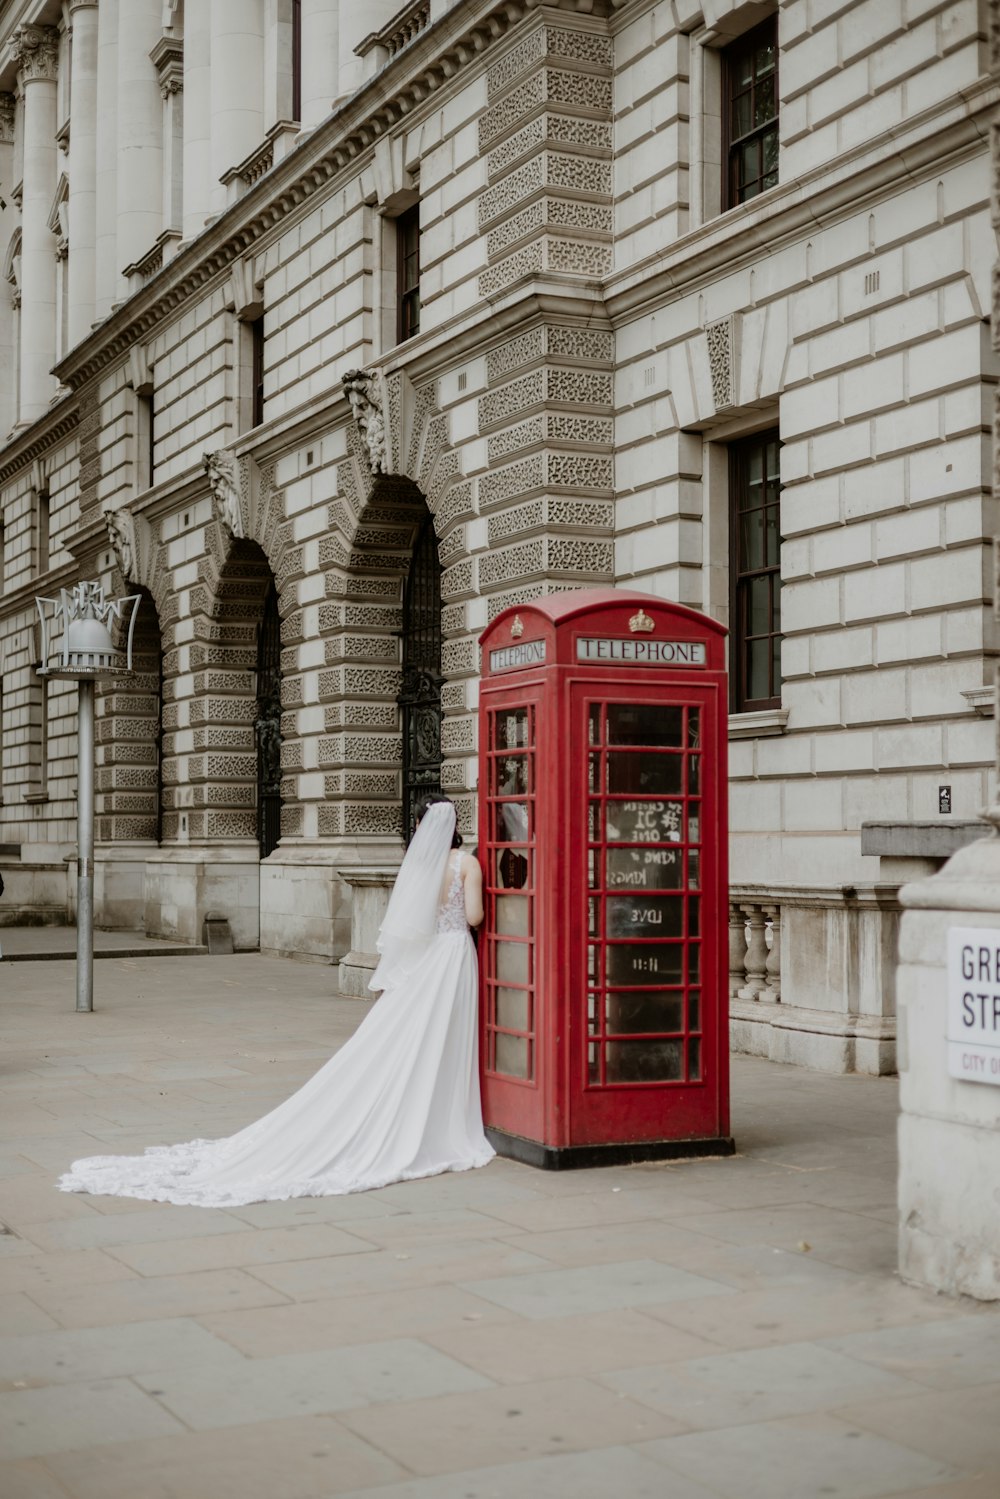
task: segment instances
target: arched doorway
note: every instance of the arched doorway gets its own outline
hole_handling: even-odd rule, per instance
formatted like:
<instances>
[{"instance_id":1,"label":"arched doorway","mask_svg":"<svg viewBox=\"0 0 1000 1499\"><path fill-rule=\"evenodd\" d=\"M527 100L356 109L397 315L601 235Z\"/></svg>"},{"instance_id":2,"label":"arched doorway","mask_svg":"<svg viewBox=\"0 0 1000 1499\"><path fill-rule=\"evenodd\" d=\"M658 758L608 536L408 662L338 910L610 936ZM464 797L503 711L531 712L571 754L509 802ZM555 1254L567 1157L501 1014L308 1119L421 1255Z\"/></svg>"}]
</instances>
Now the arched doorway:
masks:
<instances>
[{"instance_id":1,"label":"arched doorway","mask_svg":"<svg viewBox=\"0 0 1000 1499\"><path fill-rule=\"evenodd\" d=\"M407 841L412 835L418 802L426 794L441 791L442 651L441 607L441 567L432 516L427 512L419 530L403 592L402 647L402 683L398 701L402 712L402 825Z\"/></svg>"},{"instance_id":2,"label":"arched doorway","mask_svg":"<svg viewBox=\"0 0 1000 1499\"><path fill-rule=\"evenodd\" d=\"M256 684L257 714L255 725L257 764L257 833L261 859L266 859L278 845L281 828L281 662L280 619L276 589L272 577L265 600L257 640Z\"/></svg>"}]
</instances>

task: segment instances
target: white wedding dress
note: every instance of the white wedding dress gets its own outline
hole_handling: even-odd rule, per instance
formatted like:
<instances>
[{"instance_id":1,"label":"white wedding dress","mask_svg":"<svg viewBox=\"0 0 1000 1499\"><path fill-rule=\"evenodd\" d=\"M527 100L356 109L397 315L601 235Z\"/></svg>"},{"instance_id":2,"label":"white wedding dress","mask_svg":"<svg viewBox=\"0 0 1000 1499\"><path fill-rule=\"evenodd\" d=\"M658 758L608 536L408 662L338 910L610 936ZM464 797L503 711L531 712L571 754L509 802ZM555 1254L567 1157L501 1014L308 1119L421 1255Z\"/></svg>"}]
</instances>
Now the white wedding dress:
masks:
<instances>
[{"instance_id":1,"label":"white wedding dress","mask_svg":"<svg viewBox=\"0 0 1000 1499\"><path fill-rule=\"evenodd\" d=\"M338 1195L373 1189L390 1183L483 1166L495 1155L483 1132L478 1069L476 956L465 915L460 855L449 857L446 891L434 928L416 962L378 999L353 1036L298 1092L266 1116L229 1138L148 1148L142 1156L99 1156L77 1160L59 1182L60 1190L209 1207L226 1207L301 1197Z\"/></svg>"}]
</instances>

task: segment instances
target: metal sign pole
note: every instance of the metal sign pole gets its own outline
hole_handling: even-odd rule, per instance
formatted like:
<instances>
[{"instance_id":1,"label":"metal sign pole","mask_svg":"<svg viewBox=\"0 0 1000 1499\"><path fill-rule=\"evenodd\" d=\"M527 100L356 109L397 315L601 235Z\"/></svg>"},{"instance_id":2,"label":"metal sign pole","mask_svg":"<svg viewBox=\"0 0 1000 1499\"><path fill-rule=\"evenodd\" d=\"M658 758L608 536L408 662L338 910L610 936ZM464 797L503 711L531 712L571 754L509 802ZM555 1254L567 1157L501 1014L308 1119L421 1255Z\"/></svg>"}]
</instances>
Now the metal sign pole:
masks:
<instances>
[{"instance_id":1,"label":"metal sign pole","mask_svg":"<svg viewBox=\"0 0 1000 1499\"><path fill-rule=\"evenodd\" d=\"M36 597L39 625L39 674L56 680L78 680L78 832L76 1012L92 1013L93 1004L95 678L131 673L133 636L141 595L137 593L121 600L107 599L100 582L77 582L72 591L62 589L58 598ZM123 611L131 604L125 650L116 645L109 626L112 619L123 622ZM58 646L54 647L53 630L61 621L62 631Z\"/></svg>"},{"instance_id":2,"label":"metal sign pole","mask_svg":"<svg viewBox=\"0 0 1000 1499\"><path fill-rule=\"evenodd\" d=\"M94 720L95 686L93 680L81 679L79 685L78 718L79 752L78 775L78 841L76 1011L90 1013L93 1009L93 949L94 775Z\"/></svg>"}]
</instances>

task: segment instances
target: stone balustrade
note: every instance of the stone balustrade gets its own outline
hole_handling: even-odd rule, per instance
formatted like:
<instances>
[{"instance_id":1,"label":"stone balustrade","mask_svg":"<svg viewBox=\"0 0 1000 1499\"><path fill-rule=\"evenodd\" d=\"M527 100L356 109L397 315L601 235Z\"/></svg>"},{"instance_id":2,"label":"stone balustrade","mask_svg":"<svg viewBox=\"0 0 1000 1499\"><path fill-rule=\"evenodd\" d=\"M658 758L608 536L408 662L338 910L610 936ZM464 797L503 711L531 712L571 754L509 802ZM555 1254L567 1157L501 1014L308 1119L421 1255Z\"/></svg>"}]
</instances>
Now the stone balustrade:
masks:
<instances>
[{"instance_id":1,"label":"stone balustrade","mask_svg":"<svg viewBox=\"0 0 1000 1499\"><path fill-rule=\"evenodd\" d=\"M895 961L898 920L898 887L888 882L859 886L799 887L731 886L729 913L729 1000L731 1049L827 1071L891 1072L895 1070Z\"/></svg>"},{"instance_id":2,"label":"stone balustrade","mask_svg":"<svg viewBox=\"0 0 1000 1499\"><path fill-rule=\"evenodd\" d=\"M779 901L767 902L736 900L729 903L729 966L729 998L775 1004L781 1001L781 907Z\"/></svg>"}]
</instances>

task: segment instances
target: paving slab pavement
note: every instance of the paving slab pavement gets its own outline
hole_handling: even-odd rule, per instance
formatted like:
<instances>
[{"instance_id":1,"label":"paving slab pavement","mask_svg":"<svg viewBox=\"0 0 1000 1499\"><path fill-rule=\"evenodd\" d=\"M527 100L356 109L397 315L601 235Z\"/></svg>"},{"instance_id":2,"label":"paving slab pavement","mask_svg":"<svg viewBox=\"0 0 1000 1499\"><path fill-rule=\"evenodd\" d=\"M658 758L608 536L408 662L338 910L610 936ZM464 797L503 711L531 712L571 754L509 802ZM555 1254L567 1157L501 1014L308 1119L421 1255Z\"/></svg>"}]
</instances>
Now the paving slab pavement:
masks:
<instances>
[{"instance_id":1,"label":"paving slab pavement","mask_svg":"<svg viewBox=\"0 0 1000 1499\"><path fill-rule=\"evenodd\" d=\"M895 1083L891 1078L825 1077L744 1057L733 1059L734 1158L549 1174L500 1159L483 1169L353 1196L210 1210L57 1193L53 1180L76 1156L233 1132L286 1097L352 1034L366 1007L337 995L334 970L247 955L120 958L99 968L92 1016L74 1013L73 963L53 958L0 967L0 1283L0 1494L5 1499L504 1499L767 1499L996 1498L1000 1493L1000 1310L903 1287L895 1274Z\"/></svg>"}]
</instances>

